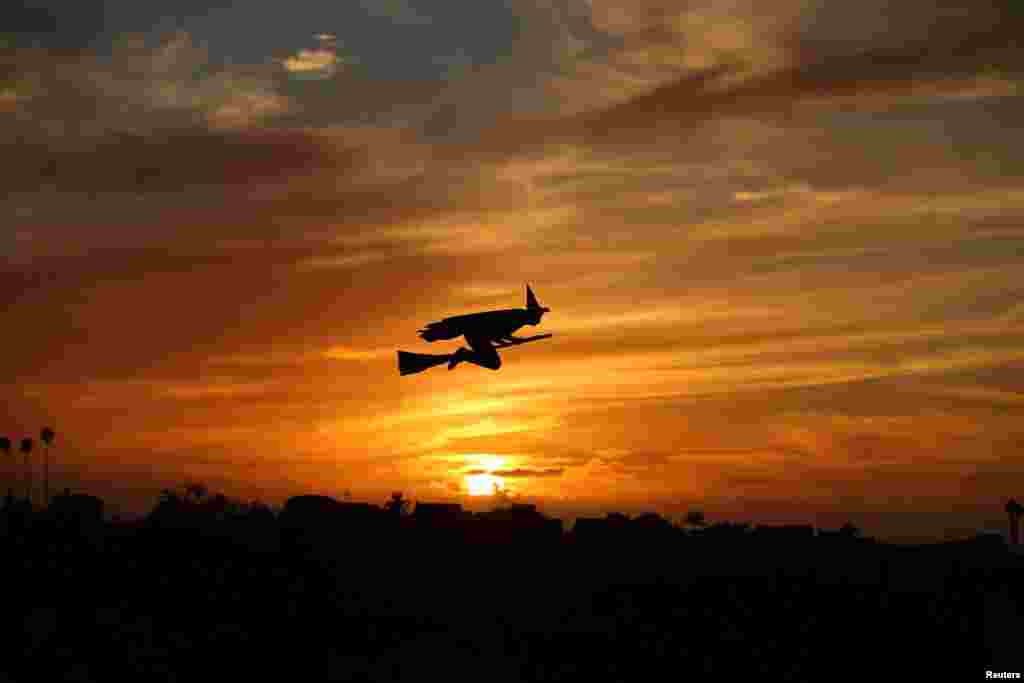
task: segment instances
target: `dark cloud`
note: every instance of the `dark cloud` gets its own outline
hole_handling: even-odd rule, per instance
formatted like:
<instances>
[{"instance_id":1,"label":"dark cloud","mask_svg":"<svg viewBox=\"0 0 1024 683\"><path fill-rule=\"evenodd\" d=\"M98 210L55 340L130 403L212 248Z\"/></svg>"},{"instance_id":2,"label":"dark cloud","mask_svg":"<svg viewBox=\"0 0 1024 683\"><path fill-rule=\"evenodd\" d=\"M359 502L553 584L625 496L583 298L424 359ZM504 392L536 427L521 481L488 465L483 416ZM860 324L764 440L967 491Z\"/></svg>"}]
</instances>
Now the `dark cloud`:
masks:
<instances>
[{"instance_id":1,"label":"dark cloud","mask_svg":"<svg viewBox=\"0 0 1024 683\"><path fill-rule=\"evenodd\" d=\"M207 186L241 186L253 183L280 181L292 176L318 172L342 175L365 166L366 150L341 149L308 132L300 131L250 130L218 132L196 129L144 135L113 135L97 140L87 147L68 140L66 147L43 140L22 140L3 146L4 162L2 181L10 192L25 192L42 188L60 192L168 192L181 193Z\"/></svg>"},{"instance_id":2,"label":"dark cloud","mask_svg":"<svg viewBox=\"0 0 1024 683\"><path fill-rule=\"evenodd\" d=\"M473 64L491 63L509 50L523 27L513 6L502 2L480 2L468 7L449 3L395 2L390 3L368 2L325 3L314 0L295 0L287 5L269 0L180 0L172 4L137 3L118 0L86 0L70 3L53 0L14 0L13 6L0 10L0 32L10 25L12 31L37 33L46 45L87 45L104 52L123 33L186 30L210 45L217 61L258 62L275 50L300 48L316 33L332 33L379 78L443 78L449 61L457 57ZM468 23L474 26L474 31L463 30Z\"/></svg>"},{"instance_id":3,"label":"dark cloud","mask_svg":"<svg viewBox=\"0 0 1024 683\"><path fill-rule=\"evenodd\" d=\"M825 103L855 96L908 96L924 85L953 92L971 87L963 81L980 74L996 74L1017 79L1024 67L1024 54L1016 42L1024 27L1024 14L1011 2L992 2L970 7L923 1L897 11L898 19L881 29L865 26L861 32L832 9L842 3L817 3L799 13L801 19L784 29L748 46L754 59L760 51L783 51L788 59L754 69L741 58L720 57L690 68L676 67L677 76L652 78L650 88L589 107L567 118L542 112L507 118L483 135L478 153L498 158L543 153L547 145L571 143L612 148L697 141L696 131L701 123L718 118L756 116L786 119L800 112L793 107L802 103ZM634 61L641 61L650 49L669 41L681 47L687 44L688 34L665 31L680 10L661 10L641 21L656 27L634 31L624 54L638 55ZM623 56L607 46L602 55L589 62L590 70L611 74L622 67L615 61ZM874 13L857 10L855 14L889 20L891 3L878 1L886 6ZM860 39L838 41L830 37L838 27ZM582 75L570 72L562 76L567 83L584 82ZM738 18L739 26L758 25L756 16Z\"/></svg>"},{"instance_id":4,"label":"dark cloud","mask_svg":"<svg viewBox=\"0 0 1024 683\"><path fill-rule=\"evenodd\" d=\"M829 0L812 0L806 3L793 29L792 39L803 49L822 55L846 54L866 49L890 49L928 42L946 43L977 34L998 33L1002 27L1009 28L1024 17L1016 0L988 0L967 4L954 0L866 0L855 5Z\"/></svg>"},{"instance_id":5,"label":"dark cloud","mask_svg":"<svg viewBox=\"0 0 1024 683\"><path fill-rule=\"evenodd\" d=\"M556 477L561 476L565 471L561 468L534 469L522 468L516 468L505 470L495 470L492 474L496 476L507 478L527 478L550 477Z\"/></svg>"},{"instance_id":6,"label":"dark cloud","mask_svg":"<svg viewBox=\"0 0 1024 683\"><path fill-rule=\"evenodd\" d=\"M5 41L17 45L43 45L53 48L82 48L87 46L95 36L103 30L105 0L85 0L81 2L67 3L56 0L11 0L0 5L0 43Z\"/></svg>"},{"instance_id":7,"label":"dark cloud","mask_svg":"<svg viewBox=\"0 0 1024 683\"><path fill-rule=\"evenodd\" d=\"M184 34L170 34L153 46L130 41L106 59L93 54L72 56L43 48L12 48L1 54L8 71L5 107L0 105L0 123L6 130L0 179L9 192L162 192L187 193L194 187L263 183L315 172L343 174L366 164L366 150L327 142L311 132L300 130L271 130L262 125L290 108L290 100L279 92L274 69L266 67L219 67L211 70L206 54Z\"/></svg>"},{"instance_id":8,"label":"dark cloud","mask_svg":"<svg viewBox=\"0 0 1024 683\"><path fill-rule=\"evenodd\" d=\"M780 112L802 100L818 100L845 95L908 92L921 81L953 79L972 75L995 64L1018 70L1024 63L1010 33L1001 30L991 34L971 34L955 42L931 41L884 50L869 50L855 54L819 58L811 51L793 68L753 78L733 87L715 88L716 81L730 74L730 67L718 66L692 75L616 106L583 116L578 120L588 141L646 138L651 139L666 131L664 126L669 125L683 134L705 119L714 116L739 116Z\"/></svg>"}]
</instances>

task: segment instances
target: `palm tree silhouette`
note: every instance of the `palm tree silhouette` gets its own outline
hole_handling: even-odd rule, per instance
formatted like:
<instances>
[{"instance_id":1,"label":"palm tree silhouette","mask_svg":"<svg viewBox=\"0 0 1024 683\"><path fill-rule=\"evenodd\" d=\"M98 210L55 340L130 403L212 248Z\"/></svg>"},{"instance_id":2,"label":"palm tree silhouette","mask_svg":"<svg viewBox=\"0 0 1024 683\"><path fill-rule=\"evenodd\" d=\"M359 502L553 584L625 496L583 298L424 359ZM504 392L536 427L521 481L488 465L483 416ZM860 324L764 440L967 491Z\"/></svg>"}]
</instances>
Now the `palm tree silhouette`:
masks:
<instances>
[{"instance_id":1,"label":"palm tree silhouette","mask_svg":"<svg viewBox=\"0 0 1024 683\"><path fill-rule=\"evenodd\" d=\"M1020 505L1016 500L1010 499L1006 504L1005 509L1008 515L1009 523L1009 529L1010 543L1016 546L1019 542L1019 521L1021 516L1024 511L1024 506Z\"/></svg>"},{"instance_id":2,"label":"palm tree silhouette","mask_svg":"<svg viewBox=\"0 0 1024 683\"><path fill-rule=\"evenodd\" d=\"M23 438L20 443L20 450L24 456L26 495L26 499L31 506L32 488L30 461L30 455L33 445L33 440L30 438Z\"/></svg>"},{"instance_id":3,"label":"palm tree silhouette","mask_svg":"<svg viewBox=\"0 0 1024 683\"><path fill-rule=\"evenodd\" d=\"M44 453L44 470L43 474L44 486L44 505L49 506L49 454L51 446L56 434L52 428L48 427L44 427L41 431L40 435L40 439L44 444L45 448Z\"/></svg>"},{"instance_id":4,"label":"palm tree silhouette","mask_svg":"<svg viewBox=\"0 0 1024 683\"><path fill-rule=\"evenodd\" d=\"M10 456L12 451L12 440L8 437L0 437L0 451L3 451L5 464ZM12 462L12 465L10 472L11 478L8 483L13 483L15 469ZM13 486L9 486L8 493L9 497L13 495Z\"/></svg>"}]
</instances>

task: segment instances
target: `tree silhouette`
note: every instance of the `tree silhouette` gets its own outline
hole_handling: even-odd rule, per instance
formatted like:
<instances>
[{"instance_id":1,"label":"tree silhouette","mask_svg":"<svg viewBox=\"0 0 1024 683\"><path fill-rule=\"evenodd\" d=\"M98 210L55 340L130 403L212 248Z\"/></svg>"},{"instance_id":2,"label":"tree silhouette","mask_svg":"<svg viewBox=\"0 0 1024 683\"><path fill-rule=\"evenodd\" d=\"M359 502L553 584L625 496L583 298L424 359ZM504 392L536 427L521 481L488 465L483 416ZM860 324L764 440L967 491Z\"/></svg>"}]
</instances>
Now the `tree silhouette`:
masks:
<instances>
[{"instance_id":1,"label":"tree silhouette","mask_svg":"<svg viewBox=\"0 0 1024 683\"><path fill-rule=\"evenodd\" d=\"M30 455L33 445L33 440L30 438L23 438L20 443L20 450L24 456L26 495L26 499L31 505L32 491L32 487L30 463Z\"/></svg>"},{"instance_id":2,"label":"tree silhouette","mask_svg":"<svg viewBox=\"0 0 1024 683\"><path fill-rule=\"evenodd\" d=\"M706 520L703 510L695 509L689 511L686 515L685 520L685 524L690 527L702 527L706 525Z\"/></svg>"},{"instance_id":3,"label":"tree silhouette","mask_svg":"<svg viewBox=\"0 0 1024 683\"><path fill-rule=\"evenodd\" d=\"M851 522L848 521L843 524L839 531L840 536L847 539L851 539L860 538L861 532L859 528Z\"/></svg>"},{"instance_id":4,"label":"tree silhouette","mask_svg":"<svg viewBox=\"0 0 1024 683\"><path fill-rule=\"evenodd\" d=\"M204 484L196 482L198 483L189 483L184 486L185 496L185 502L198 505L205 499L208 494L208 489Z\"/></svg>"},{"instance_id":5,"label":"tree silhouette","mask_svg":"<svg viewBox=\"0 0 1024 683\"><path fill-rule=\"evenodd\" d=\"M165 488L160 491L158 504L166 504L170 505L179 502L179 498L176 492L171 489Z\"/></svg>"},{"instance_id":6,"label":"tree silhouette","mask_svg":"<svg viewBox=\"0 0 1024 683\"><path fill-rule=\"evenodd\" d=\"M8 437L0 437L0 451L3 451L5 463L7 462L11 455L12 449L12 440ZM12 463L10 474L13 482L15 468ZM8 490L8 495L9 497L13 495L13 485Z\"/></svg>"},{"instance_id":7,"label":"tree silhouette","mask_svg":"<svg viewBox=\"0 0 1024 683\"><path fill-rule=\"evenodd\" d=\"M498 482L493 482L492 487L493 509L497 511L509 507L513 502L512 498L506 490L499 486Z\"/></svg>"},{"instance_id":8,"label":"tree silhouette","mask_svg":"<svg viewBox=\"0 0 1024 683\"><path fill-rule=\"evenodd\" d=\"M51 446L56 434L52 428L48 427L44 427L41 431L40 435L40 439L43 443L45 447L44 454L43 487L44 497L44 504L49 507L49 454Z\"/></svg>"},{"instance_id":9,"label":"tree silhouette","mask_svg":"<svg viewBox=\"0 0 1024 683\"><path fill-rule=\"evenodd\" d=\"M242 507L240 502L231 499L222 493L218 493L212 496L208 496L203 504L203 508L207 514L212 515L214 519L221 520L240 516Z\"/></svg>"},{"instance_id":10,"label":"tree silhouette","mask_svg":"<svg viewBox=\"0 0 1024 683\"><path fill-rule=\"evenodd\" d=\"M1008 516L1010 543L1016 546L1019 542L1019 521L1024 509L1016 500L1010 498L1005 507Z\"/></svg>"},{"instance_id":11,"label":"tree silhouette","mask_svg":"<svg viewBox=\"0 0 1024 683\"><path fill-rule=\"evenodd\" d=\"M407 514L411 506L411 502L403 497L403 492L393 492L391 499L385 503L384 508L390 515L397 519Z\"/></svg>"}]
</instances>

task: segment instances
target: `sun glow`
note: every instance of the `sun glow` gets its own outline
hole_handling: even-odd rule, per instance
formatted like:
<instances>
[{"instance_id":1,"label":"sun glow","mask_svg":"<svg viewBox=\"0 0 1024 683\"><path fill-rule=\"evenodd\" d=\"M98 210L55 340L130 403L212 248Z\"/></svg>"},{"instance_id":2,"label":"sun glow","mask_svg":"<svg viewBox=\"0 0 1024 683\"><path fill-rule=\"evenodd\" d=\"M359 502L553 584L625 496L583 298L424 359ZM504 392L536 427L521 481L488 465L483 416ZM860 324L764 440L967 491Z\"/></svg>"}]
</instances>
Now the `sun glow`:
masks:
<instances>
[{"instance_id":1,"label":"sun glow","mask_svg":"<svg viewBox=\"0 0 1024 683\"><path fill-rule=\"evenodd\" d=\"M465 480L469 495L474 496L484 496L493 494L495 489L504 490L504 483L501 478L488 474L466 475Z\"/></svg>"}]
</instances>

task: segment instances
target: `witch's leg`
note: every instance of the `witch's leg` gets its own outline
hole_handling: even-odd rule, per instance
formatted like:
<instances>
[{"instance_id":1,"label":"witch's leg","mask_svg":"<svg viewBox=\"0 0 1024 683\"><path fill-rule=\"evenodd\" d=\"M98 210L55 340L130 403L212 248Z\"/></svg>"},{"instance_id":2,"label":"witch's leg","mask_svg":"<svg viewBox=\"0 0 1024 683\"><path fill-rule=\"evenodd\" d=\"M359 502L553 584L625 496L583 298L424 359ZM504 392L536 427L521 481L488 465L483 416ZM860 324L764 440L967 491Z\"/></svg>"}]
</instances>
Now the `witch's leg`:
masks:
<instances>
[{"instance_id":1,"label":"witch's leg","mask_svg":"<svg viewBox=\"0 0 1024 683\"><path fill-rule=\"evenodd\" d=\"M501 360L496 350L492 348L487 351L476 351L469 353L465 360L492 370L498 370L501 366Z\"/></svg>"},{"instance_id":2,"label":"witch's leg","mask_svg":"<svg viewBox=\"0 0 1024 683\"><path fill-rule=\"evenodd\" d=\"M459 347L456 352L450 355L448 367L449 370L453 369L457 364L463 361L472 360L473 355L471 351L463 347Z\"/></svg>"}]
</instances>

